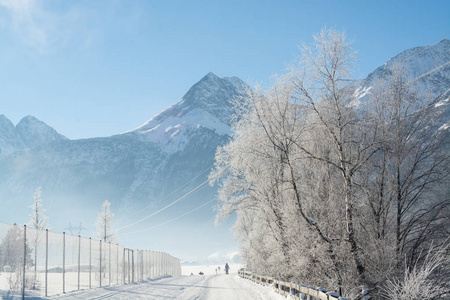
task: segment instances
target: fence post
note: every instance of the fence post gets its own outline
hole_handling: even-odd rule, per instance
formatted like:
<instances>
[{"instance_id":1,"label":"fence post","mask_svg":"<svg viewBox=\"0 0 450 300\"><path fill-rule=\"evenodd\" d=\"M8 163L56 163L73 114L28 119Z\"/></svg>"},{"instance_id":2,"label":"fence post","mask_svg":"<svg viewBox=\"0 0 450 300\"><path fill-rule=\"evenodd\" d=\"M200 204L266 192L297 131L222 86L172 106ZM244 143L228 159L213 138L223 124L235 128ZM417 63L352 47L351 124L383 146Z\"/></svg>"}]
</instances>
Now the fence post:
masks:
<instances>
[{"instance_id":1,"label":"fence post","mask_svg":"<svg viewBox=\"0 0 450 300\"><path fill-rule=\"evenodd\" d=\"M109 286L111 286L111 242L109 242L109 256L108 254L109 262Z\"/></svg>"},{"instance_id":2,"label":"fence post","mask_svg":"<svg viewBox=\"0 0 450 300\"><path fill-rule=\"evenodd\" d=\"M128 275L128 283L130 283L130 269L131 271L130 264L130 249L127 249L128 257L127 265L128 269L127 267Z\"/></svg>"},{"instance_id":3,"label":"fence post","mask_svg":"<svg viewBox=\"0 0 450 300\"><path fill-rule=\"evenodd\" d=\"M80 267L81 251L81 236L79 235L78 252L78 291L80 288Z\"/></svg>"},{"instance_id":4,"label":"fence post","mask_svg":"<svg viewBox=\"0 0 450 300\"><path fill-rule=\"evenodd\" d=\"M153 268L152 255L152 251L150 251L148 252L149 266L149 278L153 278Z\"/></svg>"},{"instance_id":5,"label":"fence post","mask_svg":"<svg viewBox=\"0 0 450 300\"><path fill-rule=\"evenodd\" d=\"M102 275L102 242L100 239L99 243L100 241L100 249L99 253L100 251L99 260L99 276L100 274L99 281L100 288L102 285L101 279Z\"/></svg>"},{"instance_id":6,"label":"fence post","mask_svg":"<svg viewBox=\"0 0 450 300\"><path fill-rule=\"evenodd\" d=\"M24 241L23 264L23 271L22 294L22 299L25 299L25 288L26 278L25 274L26 270L26 261L27 251L26 234L26 225L24 225Z\"/></svg>"},{"instance_id":7,"label":"fence post","mask_svg":"<svg viewBox=\"0 0 450 300\"><path fill-rule=\"evenodd\" d=\"M119 244L117 244L116 250L117 254L116 252L117 258L117 264L116 275L117 279L116 277L117 284L119 284Z\"/></svg>"},{"instance_id":8,"label":"fence post","mask_svg":"<svg viewBox=\"0 0 450 300\"><path fill-rule=\"evenodd\" d=\"M133 282L138 282L139 280L139 267L140 269L139 260L140 260L139 255L139 250L135 249L137 250L133 250L132 254L133 252L132 258L134 267L133 278Z\"/></svg>"},{"instance_id":9,"label":"fence post","mask_svg":"<svg viewBox=\"0 0 450 300\"><path fill-rule=\"evenodd\" d=\"M91 279L92 263L92 257L91 246L92 240L90 236L89 241L89 289L93 288L91 286Z\"/></svg>"},{"instance_id":10,"label":"fence post","mask_svg":"<svg viewBox=\"0 0 450 300\"><path fill-rule=\"evenodd\" d=\"M158 252L158 270L159 274L158 277L161 277L163 272L162 267L162 252Z\"/></svg>"},{"instance_id":11,"label":"fence post","mask_svg":"<svg viewBox=\"0 0 450 300\"><path fill-rule=\"evenodd\" d=\"M46 229L46 250L45 271L45 297L49 296L48 295L48 261L48 229Z\"/></svg>"},{"instance_id":12,"label":"fence post","mask_svg":"<svg viewBox=\"0 0 450 300\"><path fill-rule=\"evenodd\" d=\"M125 247L123 250L123 267L122 274L123 284L125 284L126 271L125 266Z\"/></svg>"},{"instance_id":13,"label":"fence post","mask_svg":"<svg viewBox=\"0 0 450 300\"><path fill-rule=\"evenodd\" d=\"M132 280L133 284L135 281L134 274L135 270L135 266L134 263L135 265L134 254L134 250L132 250Z\"/></svg>"},{"instance_id":14,"label":"fence post","mask_svg":"<svg viewBox=\"0 0 450 300\"><path fill-rule=\"evenodd\" d=\"M136 279L138 283L140 280L141 265L140 250L137 249L136 252L136 269L135 267L136 271Z\"/></svg>"},{"instance_id":15,"label":"fence post","mask_svg":"<svg viewBox=\"0 0 450 300\"><path fill-rule=\"evenodd\" d=\"M65 232L63 232L63 293L65 293Z\"/></svg>"}]
</instances>

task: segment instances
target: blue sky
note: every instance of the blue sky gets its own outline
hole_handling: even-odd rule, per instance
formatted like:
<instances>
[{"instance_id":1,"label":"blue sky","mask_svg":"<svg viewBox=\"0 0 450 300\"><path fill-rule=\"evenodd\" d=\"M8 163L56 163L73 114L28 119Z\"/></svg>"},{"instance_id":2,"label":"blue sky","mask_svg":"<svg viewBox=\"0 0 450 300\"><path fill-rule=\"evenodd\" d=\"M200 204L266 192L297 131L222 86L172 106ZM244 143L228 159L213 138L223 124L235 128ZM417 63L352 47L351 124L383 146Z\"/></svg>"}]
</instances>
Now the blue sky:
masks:
<instances>
[{"instance_id":1,"label":"blue sky","mask_svg":"<svg viewBox=\"0 0 450 300\"><path fill-rule=\"evenodd\" d=\"M0 0L0 112L16 123L25 115L34 115L71 139L113 135L135 128L162 110L178 101L190 87L210 71L220 76L237 76L245 81L267 83L271 74L283 72L299 53L297 46L303 42L310 43L313 35L324 26L345 30L358 53L359 65L355 73L360 79L403 50L417 46L433 44L450 34L450 1L205 1L156 1L124 0L120 1L86 0L82 1Z\"/></svg>"}]
</instances>

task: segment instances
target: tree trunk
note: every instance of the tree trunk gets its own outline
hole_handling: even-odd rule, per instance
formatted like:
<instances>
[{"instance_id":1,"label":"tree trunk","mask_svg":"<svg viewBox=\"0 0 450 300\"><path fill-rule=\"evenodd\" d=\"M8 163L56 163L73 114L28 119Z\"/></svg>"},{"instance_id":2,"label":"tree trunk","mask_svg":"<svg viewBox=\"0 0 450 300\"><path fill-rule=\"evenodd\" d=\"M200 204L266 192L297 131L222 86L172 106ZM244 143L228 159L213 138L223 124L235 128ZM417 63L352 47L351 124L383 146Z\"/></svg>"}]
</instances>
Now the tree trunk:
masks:
<instances>
[{"instance_id":1,"label":"tree trunk","mask_svg":"<svg viewBox=\"0 0 450 300\"><path fill-rule=\"evenodd\" d=\"M359 256L359 248L358 248L355 236L355 231L353 221L353 207L351 198L352 192L352 180L346 175L345 182L345 196L346 216L347 230L348 236L348 240L351 246L351 251L356 268L360 280L364 285L365 281L365 269L363 265Z\"/></svg>"}]
</instances>

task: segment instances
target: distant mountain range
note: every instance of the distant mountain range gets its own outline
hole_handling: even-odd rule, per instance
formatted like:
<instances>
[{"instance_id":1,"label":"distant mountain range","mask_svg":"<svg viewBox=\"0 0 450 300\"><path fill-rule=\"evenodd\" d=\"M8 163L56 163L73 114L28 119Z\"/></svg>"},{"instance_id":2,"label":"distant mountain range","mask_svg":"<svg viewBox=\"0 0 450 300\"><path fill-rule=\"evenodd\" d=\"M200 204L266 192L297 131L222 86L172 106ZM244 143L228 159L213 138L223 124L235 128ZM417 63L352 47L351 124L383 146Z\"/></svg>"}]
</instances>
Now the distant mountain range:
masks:
<instances>
[{"instance_id":1,"label":"distant mountain range","mask_svg":"<svg viewBox=\"0 0 450 300\"><path fill-rule=\"evenodd\" d=\"M65 201L60 199L69 198L80 203L100 203L107 199L119 206L152 201L160 198L212 166L215 151L218 145L226 143L230 137L229 119L232 113L232 104L228 101L241 96L240 91L247 85L238 78L220 78L210 72L191 88L179 102L154 117L140 127L125 133L103 138L69 140L44 123L31 116L26 117L15 127L4 115L0 116L0 147L2 155L0 161L0 198L2 203L11 202L15 205L21 203L25 205L36 187L41 186L47 201ZM200 179L205 179L208 172L205 172Z\"/></svg>"},{"instance_id":2,"label":"distant mountain range","mask_svg":"<svg viewBox=\"0 0 450 300\"><path fill-rule=\"evenodd\" d=\"M0 114L0 158L7 156L9 154L19 151L32 148L36 146L49 143L55 141L67 140L66 137L58 133L52 128L43 122L32 116L25 116L15 127L12 123L6 116Z\"/></svg>"},{"instance_id":3,"label":"distant mountain range","mask_svg":"<svg viewBox=\"0 0 450 300\"><path fill-rule=\"evenodd\" d=\"M230 117L233 113L233 107L229 100L240 98L247 85L238 78L220 78L209 72L187 92L179 101L136 129L115 136L76 140L69 140L44 123L31 116L25 117L15 127L4 115L0 116L0 221L11 222L24 222L28 220L28 207L32 202L32 194L38 186L42 186L44 203L48 210L49 220L55 230L61 231L69 223L93 224L103 201L108 199L115 210L118 226L127 224L170 203L204 182L213 164L216 148L231 139ZM435 45L406 50L379 67L363 81L361 91L367 90L380 76L388 76L394 61L402 61L411 78L417 78L417 84L426 86L436 99L435 106L446 130L449 126L450 40L444 40ZM203 184L196 192L177 204L175 210L167 210L161 221L176 217L214 198L216 189ZM213 213L210 204L189 221L194 225L208 223L212 228ZM200 242L204 234L198 236L194 242ZM221 237L209 237L214 241ZM180 231L180 240L184 239Z\"/></svg>"}]
</instances>

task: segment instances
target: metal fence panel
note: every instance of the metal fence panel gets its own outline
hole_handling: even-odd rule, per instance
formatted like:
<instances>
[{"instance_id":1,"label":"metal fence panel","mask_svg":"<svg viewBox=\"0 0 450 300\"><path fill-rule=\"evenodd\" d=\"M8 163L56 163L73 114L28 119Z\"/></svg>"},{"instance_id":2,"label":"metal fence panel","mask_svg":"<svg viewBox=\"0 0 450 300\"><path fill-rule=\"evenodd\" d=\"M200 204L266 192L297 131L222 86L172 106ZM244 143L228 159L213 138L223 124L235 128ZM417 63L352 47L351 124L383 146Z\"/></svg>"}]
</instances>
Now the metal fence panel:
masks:
<instances>
[{"instance_id":1,"label":"metal fence panel","mask_svg":"<svg viewBox=\"0 0 450 300\"><path fill-rule=\"evenodd\" d=\"M43 230L38 230L25 226L0 223L0 295L5 294L24 297L26 295L45 297L77 290L111 285L124 284L162 277L167 275L176 276L181 276L181 266L179 260L165 253L150 251L127 249L117 244L107 243L91 239Z\"/></svg>"}]
</instances>

